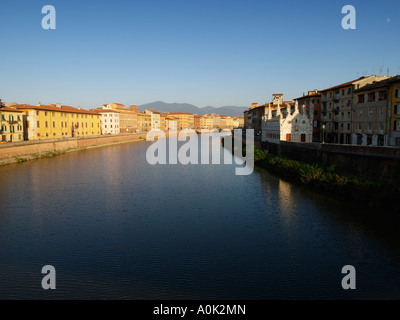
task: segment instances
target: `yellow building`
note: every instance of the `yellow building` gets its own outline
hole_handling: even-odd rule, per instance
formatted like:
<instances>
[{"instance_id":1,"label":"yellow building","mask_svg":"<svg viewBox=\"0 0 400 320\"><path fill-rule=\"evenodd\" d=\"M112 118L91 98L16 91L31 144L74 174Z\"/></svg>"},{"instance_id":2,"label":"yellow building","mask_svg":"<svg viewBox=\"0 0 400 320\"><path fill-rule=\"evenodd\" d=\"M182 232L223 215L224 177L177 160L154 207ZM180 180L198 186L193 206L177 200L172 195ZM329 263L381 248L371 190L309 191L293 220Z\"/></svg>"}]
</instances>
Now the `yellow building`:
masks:
<instances>
[{"instance_id":1,"label":"yellow building","mask_svg":"<svg viewBox=\"0 0 400 320\"><path fill-rule=\"evenodd\" d=\"M204 115L200 120L200 125L201 129L213 129L214 127L214 119L213 117L209 115Z\"/></svg>"},{"instance_id":2,"label":"yellow building","mask_svg":"<svg viewBox=\"0 0 400 320\"><path fill-rule=\"evenodd\" d=\"M187 129L194 129L194 124L195 120L194 119L194 115L190 113L178 112L174 113L170 113L168 114L176 118L178 127L178 130Z\"/></svg>"},{"instance_id":3,"label":"yellow building","mask_svg":"<svg viewBox=\"0 0 400 320\"><path fill-rule=\"evenodd\" d=\"M88 111L80 108L81 107L76 108L59 104L41 105L40 102L37 106L27 105L14 105L15 108L23 112L24 130L24 136L25 140L32 140L53 139L75 137L97 136L101 134L100 121L100 115L97 113Z\"/></svg>"},{"instance_id":4,"label":"yellow building","mask_svg":"<svg viewBox=\"0 0 400 320\"><path fill-rule=\"evenodd\" d=\"M166 115L164 114L160 114L160 130L164 131L167 130L166 127Z\"/></svg>"},{"instance_id":5,"label":"yellow building","mask_svg":"<svg viewBox=\"0 0 400 320\"><path fill-rule=\"evenodd\" d=\"M23 117L22 112L13 108L0 105L0 124L1 142L12 142L23 141L24 138L23 133Z\"/></svg>"},{"instance_id":6,"label":"yellow building","mask_svg":"<svg viewBox=\"0 0 400 320\"><path fill-rule=\"evenodd\" d=\"M140 130L140 132L147 132L151 130L152 126L151 118L151 114L147 114L143 112L138 112L137 115L138 130Z\"/></svg>"},{"instance_id":7,"label":"yellow building","mask_svg":"<svg viewBox=\"0 0 400 320\"><path fill-rule=\"evenodd\" d=\"M396 76L391 79L389 87L389 106L391 109L391 125L390 123L391 129L390 140L389 145L400 147L400 76Z\"/></svg>"}]
</instances>

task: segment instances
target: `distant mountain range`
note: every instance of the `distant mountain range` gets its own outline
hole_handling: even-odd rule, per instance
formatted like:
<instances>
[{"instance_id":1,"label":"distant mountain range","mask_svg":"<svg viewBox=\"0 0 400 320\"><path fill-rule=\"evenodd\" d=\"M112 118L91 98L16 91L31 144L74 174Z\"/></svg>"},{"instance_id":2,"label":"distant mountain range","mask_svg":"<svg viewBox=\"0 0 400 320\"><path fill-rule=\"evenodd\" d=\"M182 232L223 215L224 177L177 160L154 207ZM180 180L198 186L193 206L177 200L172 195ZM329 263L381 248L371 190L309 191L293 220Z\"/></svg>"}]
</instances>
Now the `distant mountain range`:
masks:
<instances>
[{"instance_id":1,"label":"distant mountain range","mask_svg":"<svg viewBox=\"0 0 400 320\"><path fill-rule=\"evenodd\" d=\"M166 103L161 101L153 102L139 106L139 111L143 111L147 109L155 110L161 112L184 112L201 115L212 113L220 115L224 115L234 117L238 117L243 116L243 112L248 109L248 107L226 106L220 107L218 108L210 106L205 107L201 108L195 106L191 104L183 103Z\"/></svg>"}]
</instances>

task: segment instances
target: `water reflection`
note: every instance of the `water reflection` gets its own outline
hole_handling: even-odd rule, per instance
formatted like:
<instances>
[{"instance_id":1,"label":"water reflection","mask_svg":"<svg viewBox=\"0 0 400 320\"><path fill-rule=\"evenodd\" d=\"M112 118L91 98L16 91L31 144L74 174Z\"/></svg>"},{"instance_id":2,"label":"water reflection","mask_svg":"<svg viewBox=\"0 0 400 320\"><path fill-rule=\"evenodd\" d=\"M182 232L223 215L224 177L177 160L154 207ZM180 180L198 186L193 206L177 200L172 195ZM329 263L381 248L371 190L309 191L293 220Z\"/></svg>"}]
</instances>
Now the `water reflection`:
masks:
<instances>
[{"instance_id":1,"label":"water reflection","mask_svg":"<svg viewBox=\"0 0 400 320\"><path fill-rule=\"evenodd\" d=\"M400 266L398 221L388 215L377 220L375 212L368 213L363 207L320 195L258 169L250 176L235 176L235 165L148 165L145 156L148 142L112 146L67 154L54 158L0 168L0 194L1 200L0 223L0 298L40 298L181 299L283 299L356 298L399 297L400 280L396 273ZM57 269L59 289L50 295L39 288L41 266L53 263ZM341 267L347 264L355 264L360 278L359 289L354 293L345 292L340 288Z\"/></svg>"}]
</instances>

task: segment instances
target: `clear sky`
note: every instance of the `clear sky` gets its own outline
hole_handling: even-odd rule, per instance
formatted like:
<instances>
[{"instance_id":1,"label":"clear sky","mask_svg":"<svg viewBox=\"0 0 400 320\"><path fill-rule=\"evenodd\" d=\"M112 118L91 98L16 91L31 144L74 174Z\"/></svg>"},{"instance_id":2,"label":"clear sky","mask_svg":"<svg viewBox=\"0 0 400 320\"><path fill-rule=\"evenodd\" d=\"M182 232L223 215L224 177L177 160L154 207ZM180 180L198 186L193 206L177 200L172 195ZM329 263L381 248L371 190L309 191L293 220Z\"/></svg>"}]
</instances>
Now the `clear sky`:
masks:
<instances>
[{"instance_id":1,"label":"clear sky","mask_svg":"<svg viewBox=\"0 0 400 320\"><path fill-rule=\"evenodd\" d=\"M199 107L232 105L248 106L253 102L265 103L271 100L272 93L284 93L285 100L298 97L308 90L321 89L358 78L366 73L386 74L388 67L392 75L400 73L400 0L354 0L350 1L324 0L280 1L258 0L133 0L129 1L51 0L0 0L0 37L1 41L0 64L0 98L7 102L30 103L57 103L88 108L111 102L139 105L154 101L191 103ZM44 30L41 26L43 5L52 4L56 10L56 30ZM356 8L356 30L344 30L341 25L343 6L349 4Z\"/></svg>"}]
</instances>

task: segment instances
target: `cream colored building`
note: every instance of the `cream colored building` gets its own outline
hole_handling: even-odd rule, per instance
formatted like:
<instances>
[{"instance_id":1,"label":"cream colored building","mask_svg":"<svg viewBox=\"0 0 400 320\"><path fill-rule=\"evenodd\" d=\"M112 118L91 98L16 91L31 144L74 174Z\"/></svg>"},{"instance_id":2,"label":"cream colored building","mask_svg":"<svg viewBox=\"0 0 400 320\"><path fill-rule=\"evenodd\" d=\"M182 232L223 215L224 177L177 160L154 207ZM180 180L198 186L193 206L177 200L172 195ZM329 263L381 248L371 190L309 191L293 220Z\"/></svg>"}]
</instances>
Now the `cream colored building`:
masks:
<instances>
[{"instance_id":1,"label":"cream colored building","mask_svg":"<svg viewBox=\"0 0 400 320\"><path fill-rule=\"evenodd\" d=\"M7 107L0 104L0 128L1 142L16 142L24 140L23 127L23 112L11 107Z\"/></svg>"},{"instance_id":2,"label":"cream colored building","mask_svg":"<svg viewBox=\"0 0 400 320\"><path fill-rule=\"evenodd\" d=\"M100 116L101 128L101 134L105 135L112 134L119 134L120 132L120 114L117 110L107 109L97 109L93 111L97 112Z\"/></svg>"},{"instance_id":3,"label":"cream colored building","mask_svg":"<svg viewBox=\"0 0 400 320\"><path fill-rule=\"evenodd\" d=\"M289 105L285 108L280 108L279 102L276 110L274 113L270 105L268 109L268 113L265 113L261 124L262 130L261 141L266 142L264 141L278 143L282 141L300 142L311 143L312 141L313 129L312 125L313 121L313 113L307 114L304 105L299 109L297 101L296 102L293 113L291 110L291 106Z\"/></svg>"},{"instance_id":4,"label":"cream colored building","mask_svg":"<svg viewBox=\"0 0 400 320\"><path fill-rule=\"evenodd\" d=\"M145 108L145 113L150 115L151 117L151 129L154 130L161 130L161 116L160 112L154 110L146 109Z\"/></svg>"}]
</instances>

